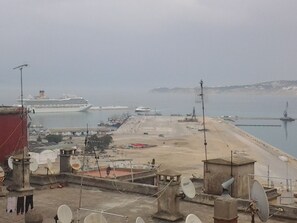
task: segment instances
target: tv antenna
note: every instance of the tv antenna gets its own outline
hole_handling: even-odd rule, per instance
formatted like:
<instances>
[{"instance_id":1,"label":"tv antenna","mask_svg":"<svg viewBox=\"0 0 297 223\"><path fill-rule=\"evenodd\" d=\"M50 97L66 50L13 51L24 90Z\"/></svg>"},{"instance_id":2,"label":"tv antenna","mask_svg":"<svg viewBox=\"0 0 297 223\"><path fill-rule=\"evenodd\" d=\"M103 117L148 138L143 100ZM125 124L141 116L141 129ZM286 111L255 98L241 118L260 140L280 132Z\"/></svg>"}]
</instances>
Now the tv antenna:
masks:
<instances>
[{"instance_id":1,"label":"tv antenna","mask_svg":"<svg viewBox=\"0 0 297 223\"><path fill-rule=\"evenodd\" d=\"M261 184L256 180L255 179L251 189L250 196L251 201L249 206L248 209L251 213L252 218L251 223L255 223L255 214L257 214L259 218L262 222L266 222L268 220L269 216L269 205L267 196L265 191Z\"/></svg>"},{"instance_id":2,"label":"tv antenna","mask_svg":"<svg viewBox=\"0 0 297 223\"><path fill-rule=\"evenodd\" d=\"M23 64L13 68L15 71L15 69L19 69L20 71L20 75L21 93L21 123L22 133L21 137L22 139L21 141L23 146L24 138L24 111L23 94L23 81L22 74L23 68L28 66L28 64ZM22 166L23 184L23 189L25 186L25 166L24 162L25 154L25 146L23 149L23 157Z\"/></svg>"},{"instance_id":3,"label":"tv antenna","mask_svg":"<svg viewBox=\"0 0 297 223\"><path fill-rule=\"evenodd\" d=\"M206 135L205 120L204 102L203 86L203 82L201 79L200 83L201 89L200 97L201 95L202 106L203 122L203 126L204 140L205 156L205 160L207 163L208 158L207 160L207 146ZM206 167L207 169L207 164Z\"/></svg>"}]
</instances>

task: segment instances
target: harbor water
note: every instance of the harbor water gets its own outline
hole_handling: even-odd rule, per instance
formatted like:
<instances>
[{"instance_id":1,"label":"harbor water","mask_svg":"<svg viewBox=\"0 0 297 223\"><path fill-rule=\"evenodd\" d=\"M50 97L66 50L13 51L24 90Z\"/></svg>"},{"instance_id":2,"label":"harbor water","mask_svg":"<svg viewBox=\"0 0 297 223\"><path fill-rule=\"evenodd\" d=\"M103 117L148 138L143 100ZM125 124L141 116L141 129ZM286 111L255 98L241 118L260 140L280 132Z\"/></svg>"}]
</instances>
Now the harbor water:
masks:
<instances>
[{"instance_id":1,"label":"harbor water","mask_svg":"<svg viewBox=\"0 0 297 223\"><path fill-rule=\"evenodd\" d=\"M292 122L283 122L280 119L283 115L287 100L289 104L288 115L293 118L297 118L297 96L255 95L231 94L217 94L209 95L205 94L205 115L212 117L231 116L235 123L238 127L264 141L296 157L297 157L297 120ZM153 93L149 92L123 93L117 94L113 92L102 94L96 97L91 95L88 98L90 103L96 106L127 106L130 108L123 110L90 110L86 112L60 113L48 113L30 114L31 121L31 125L41 125L45 128L59 128L82 127L88 126L94 129L101 122L106 122L110 117L119 116L124 113L128 113L131 115L137 115L134 111L137 106L143 106L150 107L152 111L166 115L178 114L182 115L191 114L195 106L196 116L201 116L202 112L201 103L198 97L190 94L170 93Z\"/></svg>"}]
</instances>

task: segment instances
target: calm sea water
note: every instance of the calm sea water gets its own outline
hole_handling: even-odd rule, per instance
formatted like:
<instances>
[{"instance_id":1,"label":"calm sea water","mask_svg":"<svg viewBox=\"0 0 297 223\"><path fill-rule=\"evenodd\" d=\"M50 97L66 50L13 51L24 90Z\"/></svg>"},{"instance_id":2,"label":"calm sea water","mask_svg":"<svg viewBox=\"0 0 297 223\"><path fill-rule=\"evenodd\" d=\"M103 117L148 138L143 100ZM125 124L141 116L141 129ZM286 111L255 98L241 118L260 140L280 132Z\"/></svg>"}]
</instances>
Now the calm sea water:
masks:
<instances>
[{"instance_id":1,"label":"calm sea water","mask_svg":"<svg viewBox=\"0 0 297 223\"><path fill-rule=\"evenodd\" d=\"M285 123L278 119L282 116L287 100L289 103L288 113L290 117L297 118L297 96L274 96L252 95L234 95L230 94L210 95L205 95L205 112L206 116L216 117L226 115L236 116L246 118L264 118L262 119L238 119L234 124L252 124L275 125L281 125L277 127L269 127L241 126L240 128L296 157L297 157L297 121ZM116 115L120 115L127 112L135 116L134 109L138 106L147 106L165 115L176 114L187 114L192 113L194 107L198 116L202 114L201 103L195 101L195 96L188 94L172 94L144 93L140 92L128 93L123 92L118 94L112 93L105 93L98 96L90 95L89 102L96 106L114 106L116 105L129 106L129 110L107 110L101 111L97 110L86 112L63 113L31 114L32 124L38 125L40 124L47 128L84 127L96 127L99 122L105 121L110 117ZM275 118L275 120L265 120L265 118Z\"/></svg>"}]
</instances>

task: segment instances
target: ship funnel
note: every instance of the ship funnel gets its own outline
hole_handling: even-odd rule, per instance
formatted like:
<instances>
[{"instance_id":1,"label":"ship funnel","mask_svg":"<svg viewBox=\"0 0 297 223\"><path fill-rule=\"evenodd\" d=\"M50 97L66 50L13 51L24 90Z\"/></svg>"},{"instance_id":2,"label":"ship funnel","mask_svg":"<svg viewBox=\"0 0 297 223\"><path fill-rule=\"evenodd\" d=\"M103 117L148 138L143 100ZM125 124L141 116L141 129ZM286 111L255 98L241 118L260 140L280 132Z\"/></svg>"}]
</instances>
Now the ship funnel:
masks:
<instances>
[{"instance_id":1,"label":"ship funnel","mask_svg":"<svg viewBox=\"0 0 297 223\"><path fill-rule=\"evenodd\" d=\"M44 98L45 96L45 91L44 90L40 90L39 92L39 96L40 98Z\"/></svg>"}]
</instances>

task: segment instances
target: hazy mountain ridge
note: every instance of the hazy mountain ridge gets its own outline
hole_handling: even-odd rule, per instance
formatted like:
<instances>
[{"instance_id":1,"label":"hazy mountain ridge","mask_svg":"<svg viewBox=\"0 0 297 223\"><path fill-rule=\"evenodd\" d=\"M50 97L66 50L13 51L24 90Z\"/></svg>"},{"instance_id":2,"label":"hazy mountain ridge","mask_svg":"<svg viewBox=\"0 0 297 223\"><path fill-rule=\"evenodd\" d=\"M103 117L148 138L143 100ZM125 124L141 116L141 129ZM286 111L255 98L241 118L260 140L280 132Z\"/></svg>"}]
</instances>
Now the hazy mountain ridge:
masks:
<instances>
[{"instance_id":1,"label":"hazy mountain ridge","mask_svg":"<svg viewBox=\"0 0 297 223\"><path fill-rule=\"evenodd\" d=\"M205 92L210 93L216 94L219 93L242 93L265 94L284 94L297 95L297 80L281 80L279 81L272 81L246 85L238 85L226 86L212 87L204 86L204 88ZM180 88L182 87L168 88L164 87L152 89L151 92L156 93L189 93L200 92L200 85L199 87L189 88Z\"/></svg>"}]
</instances>

